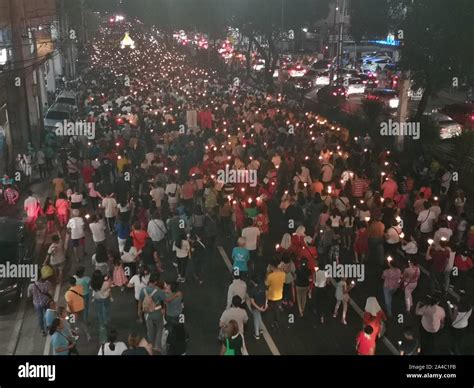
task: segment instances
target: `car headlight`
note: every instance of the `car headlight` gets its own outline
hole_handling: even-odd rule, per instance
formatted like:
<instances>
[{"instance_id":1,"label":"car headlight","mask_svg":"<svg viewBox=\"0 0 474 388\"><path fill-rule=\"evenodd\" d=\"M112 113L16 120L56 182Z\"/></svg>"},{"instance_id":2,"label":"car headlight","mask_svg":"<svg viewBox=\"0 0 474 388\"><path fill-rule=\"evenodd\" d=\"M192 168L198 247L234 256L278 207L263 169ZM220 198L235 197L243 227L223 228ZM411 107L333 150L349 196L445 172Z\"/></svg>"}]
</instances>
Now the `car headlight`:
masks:
<instances>
[{"instance_id":1,"label":"car headlight","mask_svg":"<svg viewBox=\"0 0 474 388\"><path fill-rule=\"evenodd\" d=\"M398 108L399 102L399 100L394 98L389 100L389 107L392 108Z\"/></svg>"},{"instance_id":2,"label":"car headlight","mask_svg":"<svg viewBox=\"0 0 474 388\"><path fill-rule=\"evenodd\" d=\"M13 283L15 284L12 284L3 289L0 289L0 294L5 294L13 291L18 288L18 283Z\"/></svg>"}]
</instances>

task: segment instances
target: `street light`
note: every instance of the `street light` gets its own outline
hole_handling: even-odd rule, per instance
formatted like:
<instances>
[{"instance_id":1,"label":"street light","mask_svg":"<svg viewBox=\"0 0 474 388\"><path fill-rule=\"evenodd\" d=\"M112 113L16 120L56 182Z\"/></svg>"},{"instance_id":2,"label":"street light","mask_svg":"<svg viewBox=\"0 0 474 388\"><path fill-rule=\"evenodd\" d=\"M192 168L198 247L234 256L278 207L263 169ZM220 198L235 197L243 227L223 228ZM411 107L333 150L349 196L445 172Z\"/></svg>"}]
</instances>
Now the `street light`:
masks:
<instances>
[{"instance_id":1,"label":"street light","mask_svg":"<svg viewBox=\"0 0 474 388\"><path fill-rule=\"evenodd\" d=\"M308 28L302 28L302 31L306 33L308 32Z\"/></svg>"}]
</instances>

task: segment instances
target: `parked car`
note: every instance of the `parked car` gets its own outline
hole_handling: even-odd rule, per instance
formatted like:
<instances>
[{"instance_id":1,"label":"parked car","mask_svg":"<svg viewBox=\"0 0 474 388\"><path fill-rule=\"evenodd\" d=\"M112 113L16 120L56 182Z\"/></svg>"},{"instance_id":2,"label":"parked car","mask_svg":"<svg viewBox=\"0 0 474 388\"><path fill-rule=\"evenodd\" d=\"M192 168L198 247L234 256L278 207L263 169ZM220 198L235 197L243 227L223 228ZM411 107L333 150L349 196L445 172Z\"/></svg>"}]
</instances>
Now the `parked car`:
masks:
<instances>
[{"instance_id":1,"label":"parked car","mask_svg":"<svg viewBox=\"0 0 474 388\"><path fill-rule=\"evenodd\" d=\"M461 125L453 120L452 118L446 115L441 113L436 112L431 115L431 118L435 124L439 127L440 133L440 139L447 139L455 137L461 135L463 130Z\"/></svg>"},{"instance_id":2,"label":"parked car","mask_svg":"<svg viewBox=\"0 0 474 388\"><path fill-rule=\"evenodd\" d=\"M366 98L369 100L376 100L381 102L389 108L392 109L397 109L399 104L398 94L395 90L391 89L372 89L367 93Z\"/></svg>"},{"instance_id":3,"label":"parked car","mask_svg":"<svg viewBox=\"0 0 474 388\"><path fill-rule=\"evenodd\" d=\"M384 58L380 59L369 59L362 63L362 69L365 73L365 71L375 72L380 69L380 71L384 69L386 65L392 63L392 60L389 58Z\"/></svg>"},{"instance_id":4,"label":"parked car","mask_svg":"<svg viewBox=\"0 0 474 388\"><path fill-rule=\"evenodd\" d=\"M364 94L366 86L364 82L361 78L351 78L349 79L344 81L344 85L346 88L347 92L347 96L360 94Z\"/></svg>"},{"instance_id":5,"label":"parked car","mask_svg":"<svg viewBox=\"0 0 474 388\"><path fill-rule=\"evenodd\" d=\"M322 86L329 85L330 83L330 73L329 71L325 71L316 76L314 83L315 86Z\"/></svg>"},{"instance_id":6,"label":"parked car","mask_svg":"<svg viewBox=\"0 0 474 388\"><path fill-rule=\"evenodd\" d=\"M306 76L302 77L293 77L294 86L296 90L304 92L309 90L312 89L313 85L312 81L308 78Z\"/></svg>"},{"instance_id":7,"label":"parked car","mask_svg":"<svg viewBox=\"0 0 474 388\"><path fill-rule=\"evenodd\" d=\"M459 103L455 104L448 105L441 109L440 112L452 118L456 122L461 125L465 129L474 129L474 103Z\"/></svg>"},{"instance_id":8,"label":"parked car","mask_svg":"<svg viewBox=\"0 0 474 388\"><path fill-rule=\"evenodd\" d=\"M57 123L61 123L65 120L71 120L73 115L72 114L72 110L70 105L66 104L54 103L48 110L44 118L44 125L46 130L54 130Z\"/></svg>"},{"instance_id":9,"label":"parked car","mask_svg":"<svg viewBox=\"0 0 474 388\"><path fill-rule=\"evenodd\" d=\"M291 77L302 77L306 74L307 70L303 65L299 64L292 66L288 69L288 72Z\"/></svg>"},{"instance_id":10,"label":"parked car","mask_svg":"<svg viewBox=\"0 0 474 388\"><path fill-rule=\"evenodd\" d=\"M331 68L332 62L328 60L321 60L314 62L310 67L314 70L326 71Z\"/></svg>"},{"instance_id":11,"label":"parked car","mask_svg":"<svg viewBox=\"0 0 474 388\"><path fill-rule=\"evenodd\" d=\"M73 111L77 112L78 110L78 94L72 91L62 91L57 97L55 102L59 104L62 104L69 105Z\"/></svg>"},{"instance_id":12,"label":"parked car","mask_svg":"<svg viewBox=\"0 0 474 388\"><path fill-rule=\"evenodd\" d=\"M6 265L8 263L16 265L27 264L33 264L33 256L36 243L36 235L28 229L23 221L18 220L5 217L0 217L0 264ZM21 296L25 285L29 283L31 279L19 278L0 277L0 305L4 305L18 300Z\"/></svg>"},{"instance_id":13,"label":"parked car","mask_svg":"<svg viewBox=\"0 0 474 388\"><path fill-rule=\"evenodd\" d=\"M347 95L346 90L343 86L337 85L334 86L328 85L320 89L317 93L317 99L319 103L325 104L334 107L338 106L343 103L346 99Z\"/></svg>"}]
</instances>

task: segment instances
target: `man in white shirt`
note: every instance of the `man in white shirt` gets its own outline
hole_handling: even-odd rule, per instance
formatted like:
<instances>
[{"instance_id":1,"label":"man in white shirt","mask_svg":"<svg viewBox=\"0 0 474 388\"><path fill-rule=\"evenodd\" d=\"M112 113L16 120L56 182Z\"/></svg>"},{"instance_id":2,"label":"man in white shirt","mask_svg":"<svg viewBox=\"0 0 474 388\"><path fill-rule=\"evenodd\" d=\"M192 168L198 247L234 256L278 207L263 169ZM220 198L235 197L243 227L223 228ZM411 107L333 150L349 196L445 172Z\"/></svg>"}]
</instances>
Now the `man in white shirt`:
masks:
<instances>
[{"instance_id":1,"label":"man in white shirt","mask_svg":"<svg viewBox=\"0 0 474 388\"><path fill-rule=\"evenodd\" d=\"M105 241L106 239L105 233L106 227L104 222L103 219L98 219L96 215L92 216L91 221L89 225L89 228L92 234L93 240L96 245L100 243Z\"/></svg>"},{"instance_id":2,"label":"man in white shirt","mask_svg":"<svg viewBox=\"0 0 474 388\"><path fill-rule=\"evenodd\" d=\"M72 217L67 223L66 227L71 239L75 257L77 261L79 261L78 250L79 247L82 246L83 253L83 257L87 256L86 255L85 248L85 229L86 225L82 217L80 217L80 212L77 208L72 211Z\"/></svg>"},{"instance_id":3,"label":"man in white shirt","mask_svg":"<svg viewBox=\"0 0 474 388\"><path fill-rule=\"evenodd\" d=\"M244 326L248 320L248 315L245 309L237 306L242 306L242 299L237 295L232 298L232 307L226 309L222 314L220 318L219 326L222 328L226 326L231 320L235 320L238 324L239 332L243 337L244 333Z\"/></svg>"},{"instance_id":4,"label":"man in white shirt","mask_svg":"<svg viewBox=\"0 0 474 388\"><path fill-rule=\"evenodd\" d=\"M232 304L233 297L237 295L238 296L240 297L244 304L246 299L247 291L247 287L246 283L242 280L240 279L240 275L234 273L234 279L232 283L230 285L228 289L227 302L227 308L230 308Z\"/></svg>"},{"instance_id":5,"label":"man in white shirt","mask_svg":"<svg viewBox=\"0 0 474 388\"><path fill-rule=\"evenodd\" d=\"M430 235L433 231L434 224L436 219L436 215L430 209L430 204L427 202L425 202L424 205L425 210L421 211L418 216L417 220L420 228L420 232L425 235Z\"/></svg>"},{"instance_id":6,"label":"man in white shirt","mask_svg":"<svg viewBox=\"0 0 474 388\"><path fill-rule=\"evenodd\" d=\"M166 186L165 193L168 197L168 201L170 208L172 211L176 208L181 194L181 190L179 185L175 182L175 179L172 179Z\"/></svg>"},{"instance_id":7,"label":"man in white shirt","mask_svg":"<svg viewBox=\"0 0 474 388\"><path fill-rule=\"evenodd\" d=\"M57 281L57 284L61 284L63 277L63 271L65 263L65 249L64 242L61 240L59 235L52 235L52 242L48 249L46 258L43 265L50 264L53 269L55 273L55 277Z\"/></svg>"},{"instance_id":8,"label":"man in white shirt","mask_svg":"<svg viewBox=\"0 0 474 388\"><path fill-rule=\"evenodd\" d=\"M28 192L28 197L25 199L24 204L24 209L27 215L28 219L27 218L27 223L31 228L33 231L36 227L36 222L38 217L41 212L41 207L37 198L33 196L33 193L30 189Z\"/></svg>"},{"instance_id":9,"label":"man in white shirt","mask_svg":"<svg viewBox=\"0 0 474 388\"><path fill-rule=\"evenodd\" d=\"M437 198L432 200L432 205L429 210L435 214L435 222L437 222L440 215L442 211L439 205L439 201L438 201L437 197L434 198Z\"/></svg>"},{"instance_id":10,"label":"man in white shirt","mask_svg":"<svg viewBox=\"0 0 474 388\"><path fill-rule=\"evenodd\" d=\"M114 231L115 224L115 220L117 204L117 203L114 197L113 199L113 194L109 194L107 197L103 198L102 202L102 206L104 209L104 213L107 220L107 224L111 233Z\"/></svg>"},{"instance_id":11,"label":"man in white shirt","mask_svg":"<svg viewBox=\"0 0 474 388\"><path fill-rule=\"evenodd\" d=\"M156 250L161 257L166 254L166 243L165 236L166 238L167 229L165 223L161 219L158 213L148 222L147 232L152 240Z\"/></svg>"},{"instance_id":12,"label":"man in white shirt","mask_svg":"<svg viewBox=\"0 0 474 388\"><path fill-rule=\"evenodd\" d=\"M257 254L257 249L259 244L260 228L253 226L253 222L250 218L246 220L246 227L242 229L241 235L245 240L245 249L249 250L250 258L248 265L250 266L249 271L252 272L255 265L256 256Z\"/></svg>"},{"instance_id":13,"label":"man in white shirt","mask_svg":"<svg viewBox=\"0 0 474 388\"><path fill-rule=\"evenodd\" d=\"M157 208L160 209L162 204L162 200L163 200L165 195L165 191L161 185L156 185L150 192L150 196L151 196L153 201L154 201Z\"/></svg>"}]
</instances>

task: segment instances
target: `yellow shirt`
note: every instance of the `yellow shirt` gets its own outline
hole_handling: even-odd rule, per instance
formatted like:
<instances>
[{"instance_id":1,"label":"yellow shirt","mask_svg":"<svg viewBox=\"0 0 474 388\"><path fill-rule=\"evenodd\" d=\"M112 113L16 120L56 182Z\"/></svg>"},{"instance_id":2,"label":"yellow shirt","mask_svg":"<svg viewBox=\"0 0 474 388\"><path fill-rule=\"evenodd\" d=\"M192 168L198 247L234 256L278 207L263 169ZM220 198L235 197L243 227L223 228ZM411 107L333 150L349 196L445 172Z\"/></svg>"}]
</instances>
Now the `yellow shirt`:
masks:
<instances>
[{"instance_id":1,"label":"yellow shirt","mask_svg":"<svg viewBox=\"0 0 474 388\"><path fill-rule=\"evenodd\" d=\"M67 303L67 311L71 313L77 313L82 311L85 307L83 295L83 285L77 285L69 288L69 289L65 294L65 299Z\"/></svg>"},{"instance_id":2,"label":"yellow shirt","mask_svg":"<svg viewBox=\"0 0 474 388\"><path fill-rule=\"evenodd\" d=\"M286 275L282 270L277 270L268 274L265 283L267 286L267 296L268 300L273 301L280 301L283 297L283 289Z\"/></svg>"},{"instance_id":3,"label":"yellow shirt","mask_svg":"<svg viewBox=\"0 0 474 388\"><path fill-rule=\"evenodd\" d=\"M120 174L123 170L124 166L128 164L129 163L127 158L123 156L119 159L117 161L117 168Z\"/></svg>"}]
</instances>

